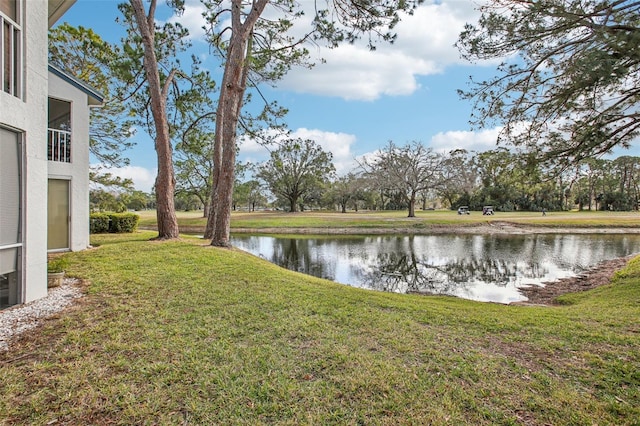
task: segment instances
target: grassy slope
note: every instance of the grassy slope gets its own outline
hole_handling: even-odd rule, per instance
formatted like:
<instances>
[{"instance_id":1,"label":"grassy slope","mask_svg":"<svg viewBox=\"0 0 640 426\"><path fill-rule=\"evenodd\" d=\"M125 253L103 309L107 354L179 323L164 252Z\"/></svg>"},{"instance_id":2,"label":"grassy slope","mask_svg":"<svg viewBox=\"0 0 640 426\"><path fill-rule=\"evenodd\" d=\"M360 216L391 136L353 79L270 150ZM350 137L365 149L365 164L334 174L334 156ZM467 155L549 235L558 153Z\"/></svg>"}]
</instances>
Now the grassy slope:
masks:
<instances>
[{"instance_id":1,"label":"grassy slope","mask_svg":"<svg viewBox=\"0 0 640 426\"><path fill-rule=\"evenodd\" d=\"M503 306L450 298L388 294L356 289L290 272L244 253L202 246L202 240L186 239L180 242L146 242L153 232L132 235L95 237L100 249L68 255L74 274L92 280L86 302L47 324L0 358L0 423L45 424L55 420L63 424L488 424L637 424L640 414L640 261L634 262L612 285L577 295L563 296L564 306L555 308Z\"/></svg>"}]
</instances>

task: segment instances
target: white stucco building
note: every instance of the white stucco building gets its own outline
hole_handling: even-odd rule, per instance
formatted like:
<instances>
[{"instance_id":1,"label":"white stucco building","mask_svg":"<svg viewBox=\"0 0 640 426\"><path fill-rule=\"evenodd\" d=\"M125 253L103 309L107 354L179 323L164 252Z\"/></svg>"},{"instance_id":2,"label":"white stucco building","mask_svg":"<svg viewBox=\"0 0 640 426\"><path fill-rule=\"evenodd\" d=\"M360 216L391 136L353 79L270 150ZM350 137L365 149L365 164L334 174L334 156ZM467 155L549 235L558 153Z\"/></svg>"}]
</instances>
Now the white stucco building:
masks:
<instances>
[{"instance_id":1,"label":"white stucco building","mask_svg":"<svg viewBox=\"0 0 640 426\"><path fill-rule=\"evenodd\" d=\"M102 104L102 94L47 64L47 31L71 6L76 0L0 0L0 35L2 54L0 58L0 80L2 84L0 92L0 308L33 300L47 295L47 251L80 250L89 246L89 107Z\"/></svg>"}]
</instances>

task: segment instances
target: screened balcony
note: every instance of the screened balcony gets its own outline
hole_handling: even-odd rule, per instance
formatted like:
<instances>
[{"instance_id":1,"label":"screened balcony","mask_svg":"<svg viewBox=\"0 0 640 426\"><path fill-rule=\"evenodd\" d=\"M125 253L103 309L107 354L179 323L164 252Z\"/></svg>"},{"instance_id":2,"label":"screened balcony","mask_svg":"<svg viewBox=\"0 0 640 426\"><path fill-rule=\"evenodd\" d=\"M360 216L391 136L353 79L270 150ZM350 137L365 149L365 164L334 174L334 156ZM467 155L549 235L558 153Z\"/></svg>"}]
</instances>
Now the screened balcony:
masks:
<instances>
[{"instance_id":1,"label":"screened balcony","mask_svg":"<svg viewBox=\"0 0 640 426\"><path fill-rule=\"evenodd\" d=\"M71 103L49 98L48 108L49 106L48 117L49 115L48 125L48 136L47 140L48 156L48 161L64 162L69 163L72 161L71 150L72 137L71 132Z\"/></svg>"}]
</instances>

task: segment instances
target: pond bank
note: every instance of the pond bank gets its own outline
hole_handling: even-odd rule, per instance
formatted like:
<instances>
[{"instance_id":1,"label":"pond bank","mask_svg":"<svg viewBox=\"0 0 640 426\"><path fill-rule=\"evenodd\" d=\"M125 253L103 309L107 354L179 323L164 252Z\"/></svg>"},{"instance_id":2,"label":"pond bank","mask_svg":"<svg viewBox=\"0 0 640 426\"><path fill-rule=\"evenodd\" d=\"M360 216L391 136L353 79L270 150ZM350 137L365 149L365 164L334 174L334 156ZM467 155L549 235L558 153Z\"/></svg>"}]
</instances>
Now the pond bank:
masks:
<instances>
[{"instance_id":1,"label":"pond bank","mask_svg":"<svg viewBox=\"0 0 640 426\"><path fill-rule=\"evenodd\" d=\"M321 228L315 227L285 228L232 228L230 233L247 234L291 234L314 235L372 235L395 234L420 235L439 234L640 234L640 227L603 227L541 226L497 221L482 223L451 225L433 225L402 227L376 228L357 227L343 228L325 227ZM203 229L199 227L180 227L181 232L192 233L202 233Z\"/></svg>"},{"instance_id":2,"label":"pond bank","mask_svg":"<svg viewBox=\"0 0 640 426\"><path fill-rule=\"evenodd\" d=\"M413 235L468 234L522 235L531 234L640 234L640 227L610 227L540 226L503 221L490 221L483 223L448 225L428 225L424 226L379 228L357 227L340 228L328 227L290 227L232 228L232 233L244 234L329 235ZM519 290L529 299L525 302L512 302L517 305L556 305L555 299L564 294L588 290L609 283L614 273L624 267L635 255L604 261L576 277L565 278L557 281L544 283L544 286L533 286ZM200 227L189 227L181 226L181 232L202 235L204 230Z\"/></svg>"},{"instance_id":3,"label":"pond bank","mask_svg":"<svg viewBox=\"0 0 640 426\"><path fill-rule=\"evenodd\" d=\"M453 225L425 225L421 223L413 226L379 227L270 227L250 228L240 227L231 229L231 233L252 234L290 234L313 235L374 235L395 234L418 235L443 234L569 234L640 234L640 227L594 227L554 226L534 225L503 221L490 221L482 223L477 223ZM203 226L180 226L180 233L203 235L204 231ZM140 229L151 230L156 230L156 227L140 227Z\"/></svg>"},{"instance_id":4,"label":"pond bank","mask_svg":"<svg viewBox=\"0 0 640 426\"><path fill-rule=\"evenodd\" d=\"M544 283L544 286L532 286L524 288L520 288L520 292L529 299L525 302L512 302L511 305L558 305L556 298L565 294L589 290L604 285L609 284L615 272L625 267L630 260L634 258L637 254L632 255L606 261L604 261L590 269L575 277L566 278L556 281L548 283Z\"/></svg>"}]
</instances>

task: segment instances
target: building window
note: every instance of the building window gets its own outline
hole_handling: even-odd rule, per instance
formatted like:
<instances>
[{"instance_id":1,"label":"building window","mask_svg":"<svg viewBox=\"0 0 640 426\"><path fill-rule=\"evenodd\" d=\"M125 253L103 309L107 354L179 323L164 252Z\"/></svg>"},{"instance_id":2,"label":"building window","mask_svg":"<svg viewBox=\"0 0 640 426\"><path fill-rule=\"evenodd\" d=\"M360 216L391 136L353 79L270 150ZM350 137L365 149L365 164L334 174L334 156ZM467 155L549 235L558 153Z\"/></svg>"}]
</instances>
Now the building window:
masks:
<instances>
[{"instance_id":1,"label":"building window","mask_svg":"<svg viewBox=\"0 0 640 426\"><path fill-rule=\"evenodd\" d=\"M0 309L20 303L22 298L21 293L22 288L20 275L22 250L22 180L21 176L22 168L22 157L21 138L19 134L0 127Z\"/></svg>"},{"instance_id":2,"label":"building window","mask_svg":"<svg viewBox=\"0 0 640 426\"><path fill-rule=\"evenodd\" d=\"M21 70L22 66L21 61L21 34L20 15L19 0L0 0L0 38L2 46L2 53L0 57L0 79L2 83L2 90L12 95L19 97L21 96L21 78L22 74Z\"/></svg>"},{"instance_id":3,"label":"building window","mask_svg":"<svg viewBox=\"0 0 640 426\"><path fill-rule=\"evenodd\" d=\"M71 162L71 103L55 99L49 98L48 103L48 161Z\"/></svg>"}]
</instances>

